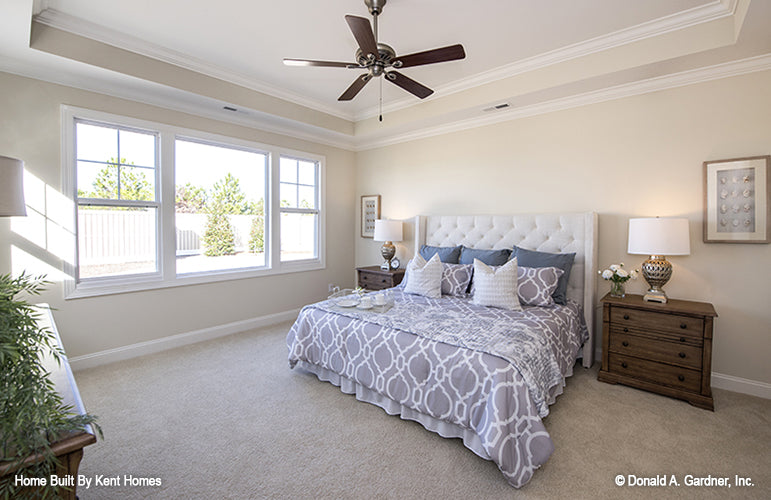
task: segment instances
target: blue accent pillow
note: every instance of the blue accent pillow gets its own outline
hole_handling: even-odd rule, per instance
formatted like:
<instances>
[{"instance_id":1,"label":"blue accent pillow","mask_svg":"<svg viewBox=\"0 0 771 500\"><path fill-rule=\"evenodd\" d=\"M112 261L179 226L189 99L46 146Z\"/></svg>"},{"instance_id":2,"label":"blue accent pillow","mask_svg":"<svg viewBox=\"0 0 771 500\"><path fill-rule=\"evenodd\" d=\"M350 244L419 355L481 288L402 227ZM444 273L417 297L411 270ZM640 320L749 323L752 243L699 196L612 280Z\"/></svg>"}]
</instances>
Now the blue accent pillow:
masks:
<instances>
[{"instance_id":1,"label":"blue accent pillow","mask_svg":"<svg viewBox=\"0 0 771 500\"><path fill-rule=\"evenodd\" d=\"M509 261L511 250L507 249L488 250L484 249L475 249L463 246L460 253L460 264L473 264L474 259L477 259L489 266L499 266L504 264Z\"/></svg>"},{"instance_id":2,"label":"blue accent pillow","mask_svg":"<svg viewBox=\"0 0 771 500\"><path fill-rule=\"evenodd\" d=\"M575 253L557 254L530 250L514 246L511 254L511 258L517 257L518 266L535 268L550 267L556 267L564 271L564 274L559 278L557 287L552 296L554 300L557 304L565 305L567 301L567 289L570 272L574 263Z\"/></svg>"},{"instance_id":3,"label":"blue accent pillow","mask_svg":"<svg viewBox=\"0 0 771 500\"><path fill-rule=\"evenodd\" d=\"M419 253L427 262L435 254L439 254L439 258L442 263L457 264L459 263L459 259L461 252L461 246L451 247L439 247L435 246L421 245Z\"/></svg>"}]
</instances>

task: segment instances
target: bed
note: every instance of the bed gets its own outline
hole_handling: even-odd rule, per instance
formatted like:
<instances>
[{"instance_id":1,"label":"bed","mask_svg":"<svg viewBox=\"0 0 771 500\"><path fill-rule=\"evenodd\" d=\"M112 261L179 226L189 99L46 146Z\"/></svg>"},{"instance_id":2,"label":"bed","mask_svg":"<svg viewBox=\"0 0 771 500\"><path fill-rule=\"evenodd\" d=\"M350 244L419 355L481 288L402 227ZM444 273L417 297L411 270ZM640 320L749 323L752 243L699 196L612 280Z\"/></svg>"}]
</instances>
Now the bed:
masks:
<instances>
[{"instance_id":1,"label":"bed","mask_svg":"<svg viewBox=\"0 0 771 500\"><path fill-rule=\"evenodd\" d=\"M594 304L596 300L597 215L593 213L480 216L417 216L414 221L415 262L422 261L418 250L425 246L443 249L464 248L464 252L488 255L516 247L523 262L530 253L575 254L560 304L549 303L548 307L526 305L517 310L475 304L483 294L479 288L475 299L466 292L436 297L410 293L410 272L417 278L419 269L410 266L404 283L388 292L394 303L385 313L341 307L333 301L324 301L304 307L288 334L289 363L339 387L344 392L385 409L386 413L421 423L425 428L447 438L461 438L465 446L481 457L495 462L510 486L523 487L554 450L554 445L542 421L561 392L579 357L586 368L593 363ZM474 261L482 286L483 270L509 268L510 264L487 268ZM444 264L443 284L452 265Z\"/></svg>"}]
</instances>

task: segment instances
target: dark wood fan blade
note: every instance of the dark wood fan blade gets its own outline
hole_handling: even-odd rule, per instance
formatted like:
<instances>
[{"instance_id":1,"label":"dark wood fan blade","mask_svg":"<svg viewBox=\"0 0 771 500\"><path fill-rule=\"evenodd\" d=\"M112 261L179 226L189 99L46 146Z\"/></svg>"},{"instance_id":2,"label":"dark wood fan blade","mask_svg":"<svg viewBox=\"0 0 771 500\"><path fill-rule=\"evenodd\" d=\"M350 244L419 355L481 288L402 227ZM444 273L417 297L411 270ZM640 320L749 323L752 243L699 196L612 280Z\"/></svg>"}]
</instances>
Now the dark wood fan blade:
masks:
<instances>
[{"instance_id":1,"label":"dark wood fan blade","mask_svg":"<svg viewBox=\"0 0 771 500\"><path fill-rule=\"evenodd\" d=\"M426 98L433 93L433 90L398 72L394 71L391 71L386 74L386 79L407 91L422 99Z\"/></svg>"},{"instance_id":2,"label":"dark wood fan blade","mask_svg":"<svg viewBox=\"0 0 771 500\"><path fill-rule=\"evenodd\" d=\"M453 45L411 54L394 58L393 65L400 68L436 63L462 59L465 58L465 52L461 44ZM396 65L396 61L401 61L401 66Z\"/></svg>"},{"instance_id":3,"label":"dark wood fan blade","mask_svg":"<svg viewBox=\"0 0 771 500\"><path fill-rule=\"evenodd\" d=\"M378 57L377 43L369 20L358 16L346 15L345 18L361 50L364 55L372 54L376 57Z\"/></svg>"},{"instance_id":4,"label":"dark wood fan blade","mask_svg":"<svg viewBox=\"0 0 771 500\"><path fill-rule=\"evenodd\" d=\"M349 87L338 99L340 101L349 101L353 99L368 82L372 78L367 72L356 79Z\"/></svg>"},{"instance_id":5,"label":"dark wood fan blade","mask_svg":"<svg viewBox=\"0 0 771 500\"><path fill-rule=\"evenodd\" d=\"M354 68L358 68L360 67L357 63L352 63L329 61L308 60L302 59L298 59L285 58L283 61L285 65L292 66L308 66L331 67Z\"/></svg>"}]
</instances>

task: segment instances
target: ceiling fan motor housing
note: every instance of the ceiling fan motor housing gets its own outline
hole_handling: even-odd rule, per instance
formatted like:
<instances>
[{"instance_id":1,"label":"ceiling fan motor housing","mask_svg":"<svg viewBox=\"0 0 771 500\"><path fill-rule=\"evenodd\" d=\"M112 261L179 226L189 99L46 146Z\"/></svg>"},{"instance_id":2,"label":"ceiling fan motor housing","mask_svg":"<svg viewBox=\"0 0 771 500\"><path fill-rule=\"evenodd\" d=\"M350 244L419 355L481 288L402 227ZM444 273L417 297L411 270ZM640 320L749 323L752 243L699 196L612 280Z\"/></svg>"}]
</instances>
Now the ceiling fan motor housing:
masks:
<instances>
[{"instance_id":1,"label":"ceiling fan motor housing","mask_svg":"<svg viewBox=\"0 0 771 500\"><path fill-rule=\"evenodd\" d=\"M368 7L370 14L375 15L379 15L382 11L387 1L388 0L364 0L365 5Z\"/></svg>"}]
</instances>

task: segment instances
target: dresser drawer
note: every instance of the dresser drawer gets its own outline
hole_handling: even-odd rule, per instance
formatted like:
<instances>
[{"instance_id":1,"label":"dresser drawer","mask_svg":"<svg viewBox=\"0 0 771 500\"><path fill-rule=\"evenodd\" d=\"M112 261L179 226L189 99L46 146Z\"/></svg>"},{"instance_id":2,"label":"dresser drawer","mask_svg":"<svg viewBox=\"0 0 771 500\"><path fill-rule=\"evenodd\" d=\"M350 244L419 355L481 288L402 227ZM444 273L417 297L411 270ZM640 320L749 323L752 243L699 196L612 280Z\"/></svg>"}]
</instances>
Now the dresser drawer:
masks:
<instances>
[{"instance_id":1,"label":"dresser drawer","mask_svg":"<svg viewBox=\"0 0 771 500\"><path fill-rule=\"evenodd\" d=\"M370 273L363 271L359 271L359 286L372 290L381 290L385 288L391 288L393 281L390 276L380 274Z\"/></svg>"},{"instance_id":2,"label":"dresser drawer","mask_svg":"<svg viewBox=\"0 0 771 500\"><path fill-rule=\"evenodd\" d=\"M612 307L610 311L610 321L612 326L633 328L645 330L649 329L674 335L703 338L704 329L704 319L688 316L673 314L662 314L657 312L623 308L621 307Z\"/></svg>"},{"instance_id":3,"label":"dresser drawer","mask_svg":"<svg viewBox=\"0 0 771 500\"><path fill-rule=\"evenodd\" d=\"M701 387L701 372L688 369L618 354L609 353L609 372L676 388L698 393Z\"/></svg>"},{"instance_id":4,"label":"dresser drawer","mask_svg":"<svg viewBox=\"0 0 771 500\"><path fill-rule=\"evenodd\" d=\"M609 351L616 353L687 367L700 370L702 366L702 348L697 346L683 344L632 335L615 330L611 330L611 334L609 342Z\"/></svg>"}]
</instances>

